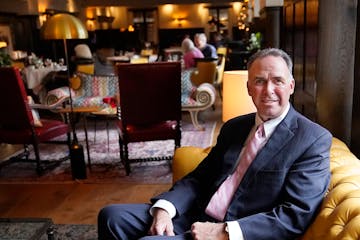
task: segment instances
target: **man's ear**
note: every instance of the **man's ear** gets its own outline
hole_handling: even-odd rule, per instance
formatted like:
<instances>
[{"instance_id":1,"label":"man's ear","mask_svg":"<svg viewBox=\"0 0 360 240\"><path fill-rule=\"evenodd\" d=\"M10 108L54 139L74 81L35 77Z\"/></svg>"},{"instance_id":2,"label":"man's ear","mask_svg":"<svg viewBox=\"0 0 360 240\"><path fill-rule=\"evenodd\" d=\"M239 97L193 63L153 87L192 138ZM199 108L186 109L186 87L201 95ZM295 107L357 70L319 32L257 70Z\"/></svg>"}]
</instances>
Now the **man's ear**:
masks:
<instances>
[{"instance_id":1,"label":"man's ear","mask_svg":"<svg viewBox=\"0 0 360 240\"><path fill-rule=\"evenodd\" d=\"M246 84L247 86L247 91L249 96L251 96L251 91L249 87L249 82L248 80Z\"/></svg>"},{"instance_id":2,"label":"man's ear","mask_svg":"<svg viewBox=\"0 0 360 240\"><path fill-rule=\"evenodd\" d=\"M295 82L294 78L291 78L291 83L290 81L291 89L291 94L290 94L291 96L294 92L295 88Z\"/></svg>"}]
</instances>

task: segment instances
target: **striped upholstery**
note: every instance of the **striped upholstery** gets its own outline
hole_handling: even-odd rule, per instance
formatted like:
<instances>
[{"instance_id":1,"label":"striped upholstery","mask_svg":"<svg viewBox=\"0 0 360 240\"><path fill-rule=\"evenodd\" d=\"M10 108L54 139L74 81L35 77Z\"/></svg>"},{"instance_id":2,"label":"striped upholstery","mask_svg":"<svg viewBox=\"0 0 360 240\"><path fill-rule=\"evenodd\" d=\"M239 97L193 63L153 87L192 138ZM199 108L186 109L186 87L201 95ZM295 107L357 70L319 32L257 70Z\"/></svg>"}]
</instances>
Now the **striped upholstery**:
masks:
<instances>
[{"instance_id":1,"label":"striped upholstery","mask_svg":"<svg viewBox=\"0 0 360 240\"><path fill-rule=\"evenodd\" d=\"M73 103L74 106L77 107L99 106L104 108L109 107L108 104L104 103L104 98L110 98L108 97L115 98L118 94L118 77L115 75L93 75L82 73L78 73L79 78L80 80L80 84L79 88L75 90L75 97Z\"/></svg>"}]
</instances>

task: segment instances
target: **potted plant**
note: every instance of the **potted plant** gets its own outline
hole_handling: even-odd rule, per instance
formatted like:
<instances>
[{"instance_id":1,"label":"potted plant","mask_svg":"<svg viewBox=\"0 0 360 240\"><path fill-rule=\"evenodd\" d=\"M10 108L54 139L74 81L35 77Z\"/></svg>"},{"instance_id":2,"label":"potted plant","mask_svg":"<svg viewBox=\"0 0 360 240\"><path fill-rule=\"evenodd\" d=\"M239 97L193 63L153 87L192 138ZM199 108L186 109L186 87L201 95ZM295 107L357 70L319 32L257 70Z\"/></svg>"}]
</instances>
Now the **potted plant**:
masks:
<instances>
[{"instance_id":1,"label":"potted plant","mask_svg":"<svg viewBox=\"0 0 360 240\"><path fill-rule=\"evenodd\" d=\"M247 48L247 50L253 53L261 49L262 34L259 32L255 33L251 33L249 41Z\"/></svg>"},{"instance_id":2,"label":"potted plant","mask_svg":"<svg viewBox=\"0 0 360 240\"><path fill-rule=\"evenodd\" d=\"M6 66L10 66L11 64L11 60L10 55L5 52L1 51L0 52L0 65L1 67Z\"/></svg>"}]
</instances>

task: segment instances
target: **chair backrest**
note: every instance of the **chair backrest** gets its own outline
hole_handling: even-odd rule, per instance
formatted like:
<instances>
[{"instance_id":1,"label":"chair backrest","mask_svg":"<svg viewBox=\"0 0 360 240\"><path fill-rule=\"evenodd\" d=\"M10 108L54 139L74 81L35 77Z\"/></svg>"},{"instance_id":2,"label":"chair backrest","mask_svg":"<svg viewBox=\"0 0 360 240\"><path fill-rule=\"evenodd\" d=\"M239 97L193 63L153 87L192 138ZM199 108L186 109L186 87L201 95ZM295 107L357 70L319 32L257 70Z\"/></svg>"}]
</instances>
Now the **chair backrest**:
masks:
<instances>
[{"instance_id":1,"label":"chair backrest","mask_svg":"<svg viewBox=\"0 0 360 240\"><path fill-rule=\"evenodd\" d=\"M191 80L195 86L198 86L203 83L208 83L212 84L215 82L217 69L216 70L217 64L217 60L213 60L215 61L198 61L196 67L196 71L194 71L191 77Z\"/></svg>"},{"instance_id":2,"label":"chair backrest","mask_svg":"<svg viewBox=\"0 0 360 240\"><path fill-rule=\"evenodd\" d=\"M220 84L223 80L223 72L224 74L226 60L225 55L221 54L218 54L219 60L217 68L217 75L215 83L218 84Z\"/></svg>"},{"instance_id":3,"label":"chair backrest","mask_svg":"<svg viewBox=\"0 0 360 240\"><path fill-rule=\"evenodd\" d=\"M94 63L90 63L88 64L78 64L76 67L76 71L79 72L85 73L88 74L94 74L95 70L95 65Z\"/></svg>"},{"instance_id":4,"label":"chair backrest","mask_svg":"<svg viewBox=\"0 0 360 240\"><path fill-rule=\"evenodd\" d=\"M133 57L132 59L131 57L130 63L137 64L144 63L148 63L149 61L149 57Z\"/></svg>"},{"instance_id":5,"label":"chair backrest","mask_svg":"<svg viewBox=\"0 0 360 240\"><path fill-rule=\"evenodd\" d=\"M1 128L14 129L29 129L33 126L34 122L31 111L31 109L28 104L27 95L23 80L21 77L18 69L13 67L0 67L0 88L2 92L0 95L0 110L1 108L0 126Z\"/></svg>"},{"instance_id":6,"label":"chair backrest","mask_svg":"<svg viewBox=\"0 0 360 240\"><path fill-rule=\"evenodd\" d=\"M147 56L147 57L152 55L154 51L152 50L154 49L142 49L140 53L140 56Z\"/></svg>"},{"instance_id":7,"label":"chair backrest","mask_svg":"<svg viewBox=\"0 0 360 240\"><path fill-rule=\"evenodd\" d=\"M226 58L227 52L227 48L225 47L218 47L217 50L217 54L223 54Z\"/></svg>"},{"instance_id":8,"label":"chair backrest","mask_svg":"<svg viewBox=\"0 0 360 240\"><path fill-rule=\"evenodd\" d=\"M75 91L76 97L83 96L87 97L96 96L100 96L104 97L109 96L113 96L117 95L118 91L118 77L115 75L95 75L78 72L77 77L70 79L70 81Z\"/></svg>"},{"instance_id":9,"label":"chair backrest","mask_svg":"<svg viewBox=\"0 0 360 240\"><path fill-rule=\"evenodd\" d=\"M117 64L119 83L121 118L125 125L145 125L170 120L181 121L181 66L180 62L156 62L144 64Z\"/></svg>"}]
</instances>

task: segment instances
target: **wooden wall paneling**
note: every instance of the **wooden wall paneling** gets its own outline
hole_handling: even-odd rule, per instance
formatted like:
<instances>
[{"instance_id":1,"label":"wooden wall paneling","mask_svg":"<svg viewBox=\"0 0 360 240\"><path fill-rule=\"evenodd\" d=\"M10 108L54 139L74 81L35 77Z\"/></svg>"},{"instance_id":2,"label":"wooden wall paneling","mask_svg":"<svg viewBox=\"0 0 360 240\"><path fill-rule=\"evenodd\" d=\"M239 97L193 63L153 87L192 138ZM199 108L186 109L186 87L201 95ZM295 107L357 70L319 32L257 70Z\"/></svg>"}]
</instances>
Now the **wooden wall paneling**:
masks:
<instances>
[{"instance_id":1,"label":"wooden wall paneling","mask_svg":"<svg viewBox=\"0 0 360 240\"><path fill-rule=\"evenodd\" d=\"M316 91L315 76L315 66L317 47L317 25L314 23L310 32L307 20L310 14L317 14L316 9L308 10L308 1L294 1L293 5L294 9L294 29L293 56L294 66L295 90L293 98L293 103L295 108L309 118L315 121L316 117L316 105L315 101L316 97L315 95Z\"/></svg>"},{"instance_id":2,"label":"wooden wall paneling","mask_svg":"<svg viewBox=\"0 0 360 240\"><path fill-rule=\"evenodd\" d=\"M284 21L283 26L283 30L281 36L281 44L283 49L293 58L294 54L293 52L294 40L294 9L293 4L288 4L284 6L283 13L284 14L283 21Z\"/></svg>"},{"instance_id":3,"label":"wooden wall paneling","mask_svg":"<svg viewBox=\"0 0 360 240\"><path fill-rule=\"evenodd\" d=\"M353 153L359 158L360 158L360 69L359 67L355 67L354 81L353 104L352 118L351 137L351 142L350 147ZM355 66L360 66L360 10L359 3L358 1L357 12L357 24L356 28L357 30L356 35L355 62Z\"/></svg>"},{"instance_id":4,"label":"wooden wall paneling","mask_svg":"<svg viewBox=\"0 0 360 240\"><path fill-rule=\"evenodd\" d=\"M304 75L303 90L304 94L307 98L307 103L306 110L305 114L312 119L316 121L316 67L318 44L318 0L307 0L306 2L304 11L305 15L305 21L304 44Z\"/></svg>"},{"instance_id":5,"label":"wooden wall paneling","mask_svg":"<svg viewBox=\"0 0 360 240\"><path fill-rule=\"evenodd\" d=\"M279 48L281 43L281 30L283 22L282 17L283 19L283 7L266 7L261 11L260 15L261 23L261 30L259 30L263 33L263 37L262 48L271 47Z\"/></svg>"},{"instance_id":6,"label":"wooden wall paneling","mask_svg":"<svg viewBox=\"0 0 360 240\"><path fill-rule=\"evenodd\" d=\"M319 1L319 37L316 81L317 85L317 119L319 123L331 131L334 136L339 138L350 145L353 98L355 52L356 24L357 0L347 1L327 0Z\"/></svg>"}]
</instances>

